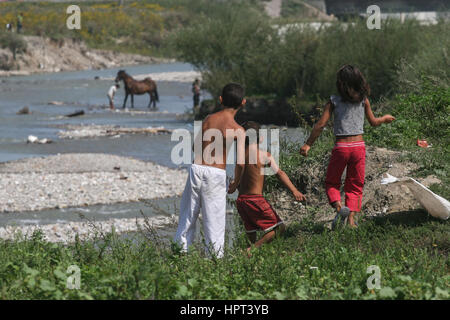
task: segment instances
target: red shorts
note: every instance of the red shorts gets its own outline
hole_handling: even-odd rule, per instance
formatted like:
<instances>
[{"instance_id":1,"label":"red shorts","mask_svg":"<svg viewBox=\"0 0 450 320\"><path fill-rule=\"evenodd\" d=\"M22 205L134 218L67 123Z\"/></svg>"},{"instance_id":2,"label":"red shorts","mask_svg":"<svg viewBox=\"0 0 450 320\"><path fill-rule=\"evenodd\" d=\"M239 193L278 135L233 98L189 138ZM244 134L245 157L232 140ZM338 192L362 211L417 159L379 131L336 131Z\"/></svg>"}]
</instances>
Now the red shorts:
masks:
<instances>
[{"instance_id":1,"label":"red shorts","mask_svg":"<svg viewBox=\"0 0 450 320\"><path fill-rule=\"evenodd\" d=\"M361 209L363 191L365 175L365 157L366 153L365 149L365 145L363 141L357 141L359 142L337 143L333 149L327 171L326 178L326 191L330 204L341 199L340 191L341 183L341 179L344 169L347 168L344 188L345 194L345 205L352 211L359 212Z\"/></svg>"},{"instance_id":2,"label":"red shorts","mask_svg":"<svg viewBox=\"0 0 450 320\"><path fill-rule=\"evenodd\" d=\"M247 233L254 232L261 230L267 232L273 229L279 225L283 223L283 222L271 206L267 201L262 195L239 195L236 202L237 209L244 223L244 226Z\"/></svg>"}]
</instances>

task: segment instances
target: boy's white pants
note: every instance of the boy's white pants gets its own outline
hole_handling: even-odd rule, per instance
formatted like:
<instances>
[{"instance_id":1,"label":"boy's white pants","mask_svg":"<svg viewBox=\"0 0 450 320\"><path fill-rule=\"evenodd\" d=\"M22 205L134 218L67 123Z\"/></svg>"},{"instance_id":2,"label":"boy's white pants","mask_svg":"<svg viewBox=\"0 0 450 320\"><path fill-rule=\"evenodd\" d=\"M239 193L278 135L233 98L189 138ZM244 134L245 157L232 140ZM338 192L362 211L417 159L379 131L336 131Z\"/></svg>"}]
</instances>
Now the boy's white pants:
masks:
<instances>
[{"instance_id":1,"label":"boy's white pants","mask_svg":"<svg viewBox=\"0 0 450 320\"><path fill-rule=\"evenodd\" d=\"M226 213L226 198L227 190L226 171L221 169L209 166L192 164L189 170L189 174L181 200L179 222L177 231L174 240L182 246L183 250L187 251L188 247L192 244L195 234L196 222L202 207L203 228L207 250L212 249L218 258L223 256Z\"/></svg>"}]
</instances>

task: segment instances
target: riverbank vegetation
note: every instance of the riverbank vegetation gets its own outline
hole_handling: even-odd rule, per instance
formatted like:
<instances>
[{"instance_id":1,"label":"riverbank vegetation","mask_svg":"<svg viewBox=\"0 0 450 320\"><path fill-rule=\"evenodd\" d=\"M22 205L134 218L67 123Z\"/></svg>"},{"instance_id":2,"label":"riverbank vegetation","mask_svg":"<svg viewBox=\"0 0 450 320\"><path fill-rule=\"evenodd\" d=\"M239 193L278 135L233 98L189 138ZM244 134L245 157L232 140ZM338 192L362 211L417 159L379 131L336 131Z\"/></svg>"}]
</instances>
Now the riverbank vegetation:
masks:
<instances>
[{"instance_id":1,"label":"riverbank vegetation","mask_svg":"<svg viewBox=\"0 0 450 320\"><path fill-rule=\"evenodd\" d=\"M242 226L237 222L236 238L223 259L206 259L201 249L184 255L160 239L151 229L140 231L138 240L119 237L114 233L100 235L95 240L70 244L48 243L38 231L30 238L12 241L0 240L0 294L2 299L450 299L449 222L434 219L421 209L362 219L358 230L346 228L330 231L325 222L315 220L315 213L326 208L307 205L306 214L287 226L285 235L259 250L249 260L243 252L247 245ZM415 22L384 21L381 30L368 30L364 22L338 23L319 29L293 27L280 33L259 9L245 2L219 3L209 6L202 0L189 2L193 7L187 8L184 1L168 1L143 1L118 9L117 3L89 4L93 9L86 12L86 28L76 36L94 46L132 50L155 53L159 37L168 37L171 48L178 58L192 64L203 72L203 86L215 97L226 82L235 81L243 84L249 96L274 97L286 99L303 115L312 104L322 105L335 90L335 72L343 63L352 63L361 68L372 88L371 100L375 114L392 113L397 119L394 123L376 128L365 126L365 139L369 145L404 151L403 159L419 166L412 174L417 177L434 175L441 181L430 188L445 198L450 198L449 179L450 148L449 116L450 112L449 61L450 30L446 22L430 26L422 26ZM299 171L326 160L335 140L328 127L311 150L308 159L298 155L299 145L282 144L280 165L296 185L301 185ZM46 5L16 4L24 10L24 31L28 29L27 23L42 27L42 33L67 36L66 31L59 23L34 22L30 12L38 12L36 19L45 15ZM67 267L77 265L82 273L80 290L67 289ZM377 265L381 272L381 289L369 289L367 267ZM268 195L280 186L275 178L268 177L265 191ZM142 37L127 38L130 18ZM424 150L415 145L417 138L426 139L433 147ZM141 16L137 7L146 5L159 5ZM48 19L64 19L65 15L61 14ZM167 35L168 30L174 30L174 35Z\"/></svg>"},{"instance_id":2,"label":"riverbank vegetation","mask_svg":"<svg viewBox=\"0 0 450 320\"><path fill-rule=\"evenodd\" d=\"M449 127L450 119L450 87L434 85L428 78L424 78L424 82L419 86L415 84L415 89L410 87L410 93L398 94L393 98L379 102L373 106L375 114L384 114L389 113L396 117L396 121L388 125L383 125L379 127L371 127L366 120L364 129L365 133L364 138L368 145L400 151L404 153L404 161L415 163L419 167L411 174L415 177L425 177L431 175L435 176L442 182L431 186L431 189L446 198L450 199L450 131ZM302 184L301 177L305 168L321 162L328 157L334 144L334 139L331 122L309 153L308 159L299 154L300 144L285 144L280 155L280 165L286 172L298 185ZM266 186L267 192L281 187L277 179L273 177L268 177ZM429 148L421 148L417 146L417 139L425 139L432 146Z\"/></svg>"},{"instance_id":3,"label":"riverbank vegetation","mask_svg":"<svg viewBox=\"0 0 450 320\"><path fill-rule=\"evenodd\" d=\"M435 25L422 25L414 20L407 20L403 23L395 19L382 21L381 30L368 30L365 20L355 20L344 23L334 22L316 29L305 24L292 26L282 31L273 27L263 14L254 10L248 5L226 7L219 19L206 19L191 27L178 31L175 41L179 58L191 63L203 72L203 85L214 97L218 96L223 85L231 81L242 83L249 97L257 97L285 99L301 118L310 120L301 122L308 128L320 115L321 108L332 94L336 94L336 72L341 65L348 63L358 66L366 77L372 92L369 98L376 113L391 113L398 119L393 124L375 128L366 125L366 140L370 145L408 151L409 159L422 167L416 173L436 174L442 182L443 195L448 197L449 149L449 137L450 37L449 22L441 21ZM287 147L281 157L281 165L288 168L287 173L295 176L295 169L326 156L333 145L333 136L327 131L313 149L310 158L304 159L297 154L299 146ZM427 139L434 147L424 150L416 146L417 139ZM269 189L272 182L278 187L276 179L269 179Z\"/></svg>"},{"instance_id":4,"label":"riverbank vegetation","mask_svg":"<svg viewBox=\"0 0 450 320\"><path fill-rule=\"evenodd\" d=\"M8 32L0 32L0 48L5 49L9 49L13 55L13 59L16 60L16 55L25 52L27 48L27 43L23 39L23 38L18 35L14 33ZM0 70L9 70L13 67L14 63L2 56L0 56Z\"/></svg>"},{"instance_id":5,"label":"riverbank vegetation","mask_svg":"<svg viewBox=\"0 0 450 320\"><path fill-rule=\"evenodd\" d=\"M383 21L380 30L368 30L365 21L356 20L348 23L332 23L317 30L307 25L293 25L282 32L272 26L262 13L244 5L228 7L218 19L205 19L198 22L198 25L180 30L175 41L180 59L191 63L204 73L203 86L216 96L226 82L236 81L244 85L249 96L260 95L274 95L295 100L314 99L322 101L335 91L335 73L342 64L349 63L359 66L371 86L373 99L391 96L399 92L399 76L404 75L407 69L410 75L424 73L429 77L436 77L448 83L450 36L449 23L442 22L436 25L424 26L413 20L404 23L394 20Z\"/></svg>"},{"instance_id":6,"label":"riverbank vegetation","mask_svg":"<svg viewBox=\"0 0 450 320\"><path fill-rule=\"evenodd\" d=\"M18 13L23 15L23 34L48 37L58 41L67 38L86 42L91 48L112 50L129 53L136 53L169 58L174 56L174 52L167 40L168 36L176 30L192 25L204 17L217 17L220 13L220 1L200 0L185 1L181 0L143 0L141 1L123 1L123 6L117 1L91 2L87 1L79 4L81 11L81 30L69 30L66 26L66 21L69 16L66 11L69 4L65 3L35 2L0 2L0 24L3 28L7 23L11 23L15 26ZM258 5L260 1L252 0L251 4Z\"/></svg>"},{"instance_id":7,"label":"riverbank vegetation","mask_svg":"<svg viewBox=\"0 0 450 320\"><path fill-rule=\"evenodd\" d=\"M229 249L223 259L205 259L202 249L184 255L156 240L153 233L150 237L140 237L139 241L117 237L114 233L105 235L93 241L65 245L46 242L38 231L29 239L17 240L13 242L0 240L0 295L2 299L449 299L448 227L446 223L431 218L421 211L417 211L414 220L387 218L374 220L361 225L358 230L344 229L333 232L308 219L290 225L285 235L259 250L255 250L251 259L246 257L242 250L246 245L242 227L236 231L238 235L233 248ZM366 269L373 264L380 268L381 289L368 289L367 280L373 274ZM67 288L67 277L74 275L66 270L72 265L80 267L80 286L79 290Z\"/></svg>"}]
</instances>

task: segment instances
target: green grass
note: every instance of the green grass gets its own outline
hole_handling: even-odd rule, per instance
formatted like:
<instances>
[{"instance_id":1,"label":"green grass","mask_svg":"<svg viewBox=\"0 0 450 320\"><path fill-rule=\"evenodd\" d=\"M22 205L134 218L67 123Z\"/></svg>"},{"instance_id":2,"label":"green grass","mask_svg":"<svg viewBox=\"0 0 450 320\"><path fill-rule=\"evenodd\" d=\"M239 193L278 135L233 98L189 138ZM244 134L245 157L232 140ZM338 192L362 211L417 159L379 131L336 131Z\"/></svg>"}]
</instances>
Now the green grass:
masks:
<instances>
[{"instance_id":1,"label":"green grass","mask_svg":"<svg viewBox=\"0 0 450 320\"><path fill-rule=\"evenodd\" d=\"M448 223L436 220L419 210L413 219L400 217L366 221L358 230L344 229L332 232L320 225L307 220L290 225L285 235L262 249L254 251L251 259L246 258L241 251L247 245L241 227L233 249L229 249L223 259L205 259L201 249L184 256L167 247L155 246L153 241L134 241L121 239L109 234L105 239L68 245L54 244L43 241L38 232L29 240L0 241L0 295L2 299L448 299L450 286ZM69 265L77 265L81 270L81 286L79 290L66 289L66 271ZM368 278L367 267L377 265L381 271L381 289L368 290L366 283Z\"/></svg>"},{"instance_id":2,"label":"green grass","mask_svg":"<svg viewBox=\"0 0 450 320\"><path fill-rule=\"evenodd\" d=\"M431 190L448 199L450 198L450 122L450 87L433 85L428 79L424 78L420 88L411 93L398 95L390 101L381 104L379 108L383 113L390 112L397 118L392 124L374 128L368 128L365 138L369 144L392 149L407 151L404 160L418 164L419 168L412 174L416 177L422 177L433 175L440 179L442 183L431 186ZM417 139L425 139L433 146L424 150L416 145Z\"/></svg>"}]
</instances>

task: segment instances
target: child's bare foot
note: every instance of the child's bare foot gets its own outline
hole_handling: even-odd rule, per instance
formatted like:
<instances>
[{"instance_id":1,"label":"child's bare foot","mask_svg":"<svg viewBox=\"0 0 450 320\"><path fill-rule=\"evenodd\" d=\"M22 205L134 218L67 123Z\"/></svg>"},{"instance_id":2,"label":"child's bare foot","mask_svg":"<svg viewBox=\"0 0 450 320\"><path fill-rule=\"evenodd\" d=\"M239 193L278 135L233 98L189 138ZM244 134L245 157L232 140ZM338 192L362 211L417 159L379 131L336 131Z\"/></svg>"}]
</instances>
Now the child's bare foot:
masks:
<instances>
[{"instance_id":1,"label":"child's bare foot","mask_svg":"<svg viewBox=\"0 0 450 320\"><path fill-rule=\"evenodd\" d=\"M351 212L348 218L348 222L350 227L353 228L357 228L358 226L358 225L355 220L355 216L356 212Z\"/></svg>"},{"instance_id":2,"label":"child's bare foot","mask_svg":"<svg viewBox=\"0 0 450 320\"><path fill-rule=\"evenodd\" d=\"M350 221L350 217L348 221L349 227L353 228L357 228L358 226L358 224L353 220L355 219L351 219Z\"/></svg>"},{"instance_id":3,"label":"child's bare foot","mask_svg":"<svg viewBox=\"0 0 450 320\"><path fill-rule=\"evenodd\" d=\"M246 253L248 258L251 258L252 256L251 251L252 247L250 247L246 249Z\"/></svg>"}]
</instances>

